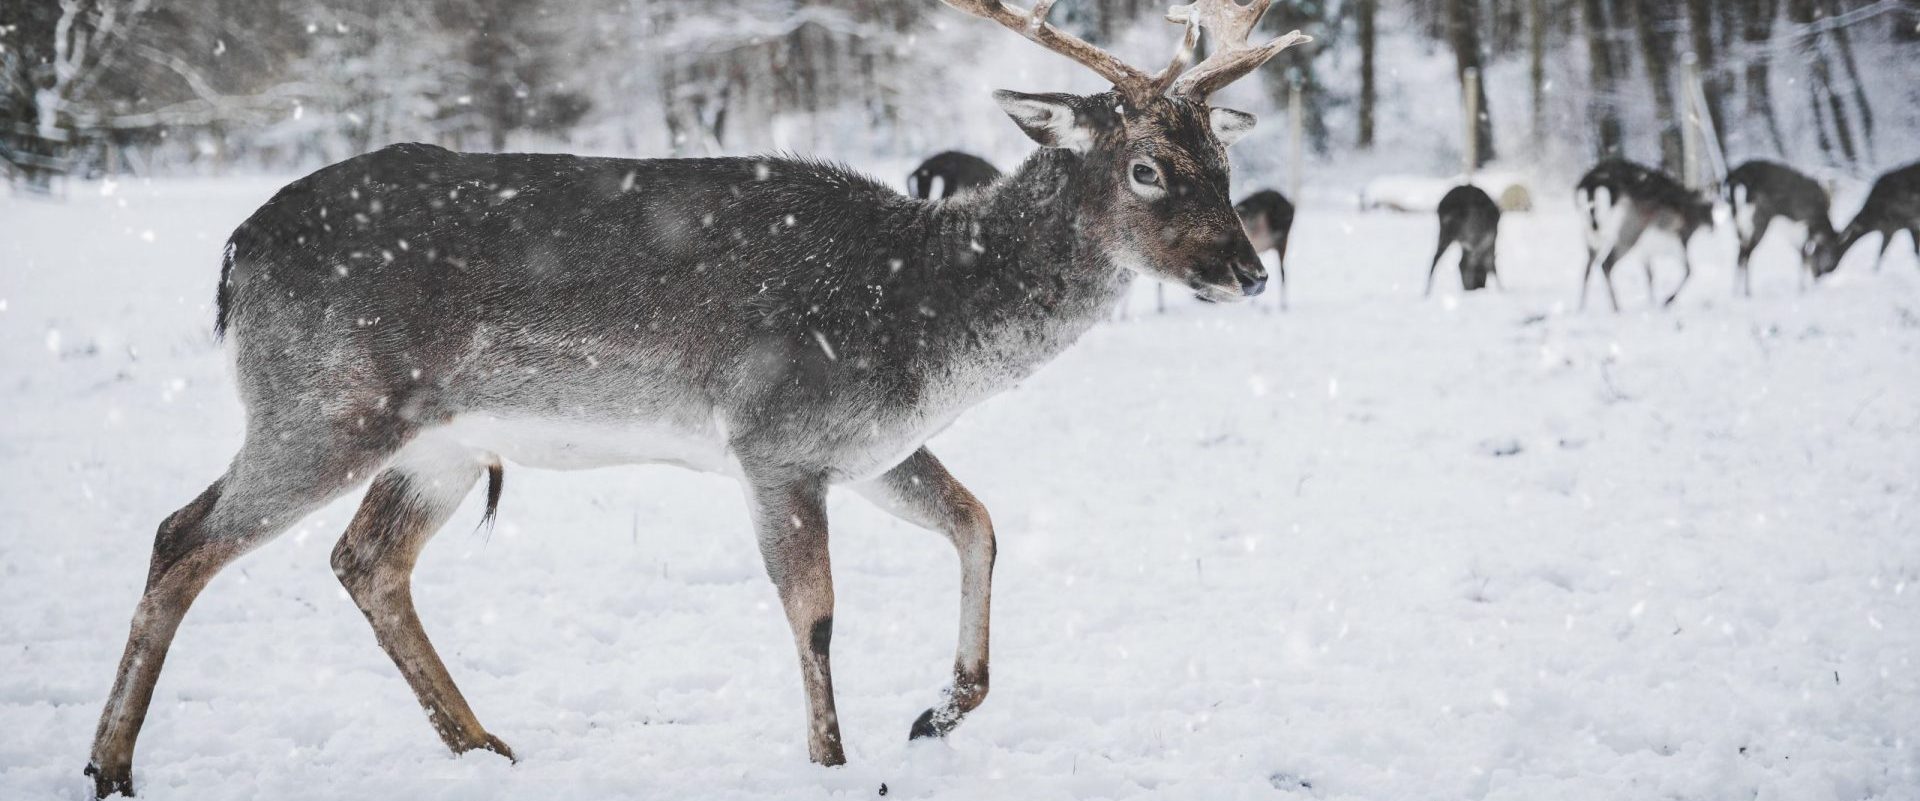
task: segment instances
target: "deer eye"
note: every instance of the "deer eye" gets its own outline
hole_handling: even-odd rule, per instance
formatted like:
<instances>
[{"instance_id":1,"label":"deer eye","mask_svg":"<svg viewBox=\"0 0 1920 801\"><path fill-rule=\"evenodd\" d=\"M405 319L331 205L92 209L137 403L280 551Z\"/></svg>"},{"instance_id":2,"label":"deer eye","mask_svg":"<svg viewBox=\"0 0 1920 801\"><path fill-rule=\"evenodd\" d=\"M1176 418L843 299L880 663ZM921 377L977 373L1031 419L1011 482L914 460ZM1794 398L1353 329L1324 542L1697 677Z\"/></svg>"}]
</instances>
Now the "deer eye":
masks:
<instances>
[{"instance_id":1,"label":"deer eye","mask_svg":"<svg viewBox=\"0 0 1920 801\"><path fill-rule=\"evenodd\" d=\"M1160 177L1157 171L1149 164L1142 162L1137 162L1132 165L1131 176L1133 181L1146 186L1156 187L1160 185Z\"/></svg>"}]
</instances>

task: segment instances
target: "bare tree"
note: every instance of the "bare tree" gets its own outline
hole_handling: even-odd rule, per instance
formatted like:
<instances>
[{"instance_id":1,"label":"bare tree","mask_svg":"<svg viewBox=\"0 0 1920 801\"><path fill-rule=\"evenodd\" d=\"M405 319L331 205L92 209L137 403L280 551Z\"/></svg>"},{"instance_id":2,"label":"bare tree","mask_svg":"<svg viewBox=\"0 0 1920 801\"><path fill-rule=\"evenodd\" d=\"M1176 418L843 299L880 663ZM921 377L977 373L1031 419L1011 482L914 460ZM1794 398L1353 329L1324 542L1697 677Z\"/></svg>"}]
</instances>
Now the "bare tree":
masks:
<instances>
[{"instance_id":1,"label":"bare tree","mask_svg":"<svg viewBox=\"0 0 1920 801\"><path fill-rule=\"evenodd\" d=\"M1778 10L1777 0L1737 0L1742 14L1742 34L1745 68L1746 118L1763 120L1772 141L1774 154L1785 154L1785 142L1774 107L1770 85L1770 55L1768 48L1772 34L1773 22Z\"/></svg>"},{"instance_id":2,"label":"bare tree","mask_svg":"<svg viewBox=\"0 0 1920 801\"><path fill-rule=\"evenodd\" d=\"M1701 74L1707 110L1714 124L1711 128L1716 138L1716 145L1723 146L1721 127L1727 121L1722 108L1722 98L1729 90L1728 82L1719 65L1713 34L1713 0L1687 0L1689 41Z\"/></svg>"},{"instance_id":3,"label":"bare tree","mask_svg":"<svg viewBox=\"0 0 1920 801\"><path fill-rule=\"evenodd\" d=\"M51 58L52 78L50 83L36 92L37 129L43 138L59 137L67 123L62 117L71 115L73 107L88 87L110 71L131 40L125 29L136 27L150 8L151 0L59 0L60 15L55 25Z\"/></svg>"},{"instance_id":4,"label":"bare tree","mask_svg":"<svg viewBox=\"0 0 1920 801\"><path fill-rule=\"evenodd\" d=\"M1467 87L1466 75L1468 71L1483 72L1480 38L1480 22L1476 0L1448 0L1448 30L1456 58L1457 72L1464 92ZM1496 156L1490 110L1486 101L1485 80L1475 82L1477 118L1472 122L1478 144L1476 166L1484 165Z\"/></svg>"},{"instance_id":5,"label":"bare tree","mask_svg":"<svg viewBox=\"0 0 1920 801\"><path fill-rule=\"evenodd\" d=\"M1823 14L1813 0L1788 0L1788 14L1796 29L1793 35L1803 38L1808 46L1803 48L1810 61L1810 78L1807 83L1808 96L1820 149L1832 159L1837 144L1840 155L1849 163L1858 158L1852 127L1847 115L1844 100L1834 91L1831 66L1824 46L1826 41L1824 26L1814 25Z\"/></svg>"},{"instance_id":6,"label":"bare tree","mask_svg":"<svg viewBox=\"0 0 1920 801\"><path fill-rule=\"evenodd\" d=\"M1357 7L1357 21L1359 44L1361 55L1361 84L1358 115L1358 130L1357 145L1362 149L1370 149L1374 142L1375 106L1376 102L1375 65L1376 16L1378 0L1359 0Z\"/></svg>"},{"instance_id":7,"label":"bare tree","mask_svg":"<svg viewBox=\"0 0 1920 801\"><path fill-rule=\"evenodd\" d=\"M1536 154L1543 148L1546 128L1546 80L1545 57L1546 21L1546 0L1529 0L1528 26L1529 77L1531 121L1530 134Z\"/></svg>"},{"instance_id":8,"label":"bare tree","mask_svg":"<svg viewBox=\"0 0 1920 801\"><path fill-rule=\"evenodd\" d=\"M1594 122L1598 138L1597 147L1599 157L1616 157L1623 153L1623 130L1615 104L1619 71L1612 45L1614 30L1608 8L1608 0L1583 0L1582 5L1590 64L1591 86L1588 115Z\"/></svg>"},{"instance_id":9,"label":"bare tree","mask_svg":"<svg viewBox=\"0 0 1920 801\"><path fill-rule=\"evenodd\" d=\"M1847 74L1847 85L1860 121L1865 160L1873 163L1874 114L1864 88L1864 81L1855 58L1848 24L1839 24L1831 27L1826 33L1836 48ZM1826 6L1831 16L1836 16L1843 6L1839 0L1827 0Z\"/></svg>"},{"instance_id":10,"label":"bare tree","mask_svg":"<svg viewBox=\"0 0 1920 801\"><path fill-rule=\"evenodd\" d=\"M1634 0L1631 5L1644 68L1650 85L1659 127L1659 137L1662 166L1673 172L1682 160L1682 147L1671 72L1672 37L1670 33L1674 21L1669 14L1674 8L1664 0Z\"/></svg>"}]
</instances>

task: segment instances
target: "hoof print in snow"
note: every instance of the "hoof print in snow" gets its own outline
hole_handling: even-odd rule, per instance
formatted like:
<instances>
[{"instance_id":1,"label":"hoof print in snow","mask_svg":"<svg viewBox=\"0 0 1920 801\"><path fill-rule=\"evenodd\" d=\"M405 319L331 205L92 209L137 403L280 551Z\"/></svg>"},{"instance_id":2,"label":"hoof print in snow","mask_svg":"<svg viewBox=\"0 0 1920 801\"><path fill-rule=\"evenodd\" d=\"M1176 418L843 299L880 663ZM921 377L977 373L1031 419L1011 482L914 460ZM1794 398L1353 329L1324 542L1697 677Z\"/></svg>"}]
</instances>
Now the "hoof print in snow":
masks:
<instances>
[{"instance_id":1,"label":"hoof print in snow","mask_svg":"<svg viewBox=\"0 0 1920 801\"><path fill-rule=\"evenodd\" d=\"M1310 792L1313 788L1312 783L1303 777L1282 771L1273 773L1269 777L1269 784L1276 789L1287 792Z\"/></svg>"},{"instance_id":2,"label":"hoof print in snow","mask_svg":"<svg viewBox=\"0 0 1920 801\"><path fill-rule=\"evenodd\" d=\"M1500 440L1483 440L1480 444L1481 450L1488 455L1496 457L1504 457L1516 455L1523 451L1523 447L1517 439L1502 439Z\"/></svg>"}]
</instances>

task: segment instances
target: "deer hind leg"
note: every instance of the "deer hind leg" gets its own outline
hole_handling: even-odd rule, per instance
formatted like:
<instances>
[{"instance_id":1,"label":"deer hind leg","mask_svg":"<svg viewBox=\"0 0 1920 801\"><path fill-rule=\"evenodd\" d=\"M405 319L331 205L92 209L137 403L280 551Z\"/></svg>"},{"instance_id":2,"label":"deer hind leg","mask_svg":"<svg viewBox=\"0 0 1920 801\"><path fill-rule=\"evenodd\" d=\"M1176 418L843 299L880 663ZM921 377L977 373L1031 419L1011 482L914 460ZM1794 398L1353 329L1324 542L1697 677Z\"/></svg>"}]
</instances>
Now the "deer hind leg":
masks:
<instances>
[{"instance_id":1,"label":"deer hind leg","mask_svg":"<svg viewBox=\"0 0 1920 801\"><path fill-rule=\"evenodd\" d=\"M1620 226L1614 241L1606 256L1601 262L1600 267L1613 311L1618 312L1620 308L1611 275L1613 269L1620 260L1634 249L1645 230L1645 223L1630 213ZM1649 284L1651 289L1651 268L1649 264Z\"/></svg>"},{"instance_id":2,"label":"deer hind leg","mask_svg":"<svg viewBox=\"0 0 1920 801\"><path fill-rule=\"evenodd\" d=\"M132 795L131 764L134 747L172 639L192 602L218 571L237 557L266 542L367 475L385 455L384 451L347 445L324 434L314 437L256 428L225 474L191 503L165 519L156 536L146 587L134 614L128 641L98 727L86 774L94 778L97 798L114 793Z\"/></svg>"},{"instance_id":3,"label":"deer hind leg","mask_svg":"<svg viewBox=\"0 0 1920 801\"><path fill-rule=\"evenodd\" d=\"M1275 249L1277 270L1280 281L1280 306L1283 311L1288 308L1287 276L1286 274L1287 252L1290 235L1291 219L1289 219L1286 226L1278 236ZM1916 244L1920 248L1920 230L1916 230Z\"/></svg>"},{"instance_id":4,"label":"deer hind leg","mask_svg":"<svg viewBox=\"0 0 1920 801\"><path fill-rule=\"evenodd\" d=\"M1284 248L1277 251L1276 269L1279 280L1279 306L1282 311L1288 310L1288 296L1286 262ZM1916 240L1920 242L1920 231L1916 231Z\"/></svg>"},{"instance_id":5,"label":"deer hind leg","mask_svg":"<svg viewBox=\"0 0 1920 801\"><path fill-rule=\"evenodd\" d=\"M1736 291L1751 298L1750 257L1766 233L1772 219L1771 216L1757 219L1753 221L1750 231L1742 231L1737 262Z\"/></svg>"},{"instance_id":6,"label":"deer hind leg","mask_svg":"<svg viewBox=\"0 0 1920 801\"><path fill-rule=\"evenodd\" d=\"M991 578L995 557L995 534L986 508L939 463L924 447L887 473L857 488L864 497L906 521L946 535L958 552L961 570L960 629L952 682L939 703L921 714L910 729L910 739L945 736L986 697L989 685L988 655Z\"/></svg>"},{"instance_id":7,"label":"deer hind leg","mask_svg":"<svg viewBox=\"0 0 1920 801\"><path fill-rule=\"evenodd\" d=\"M1587 300L1588 289L1591 283L1591 276L1604 256L1610 255L1610 251L1604 255L1595 248L1590 247L1587 261L1580 289L1578 305L1578 310L1584 310Z\"/></svg>"},{"instance_id":8,"label":"deer hind leg","mask_svg":"<svg viewBox=\"0 0 1920 801\"><path fill-rule=\"evenodd\" d=\"M1497 236L1488 240L1485 248L1484 263L1484 269L1486 274L1500 292L1505 292L1504 281L1500 277L1497 267Z\"/></svg>"},{"instance_id":9,"label":"deer hind leg","mask_svg":"<svg viewBox=\"0 0 1920 801\"><path fill-rule=\"evenodd\" d=\"M1662 307L1671 307L1690 279L1692 273L1688 246L1688 240L1684 237L1679 239L1680 262L1682 270L1681 276L1672 291L1662 303Z\"/></svg>"},{"instance_id":10,"label":"deer hind leg","mask_svg":"<svg viewBox=\"0 0 1920 801\"><path fill-rule=\"evenodd\" d=\"M371 624L378 642L410 685L442 740L455 754L483 748L513 760L512 749L482 727L427 637L411 597L411 575L421 549L454 512L482 473L483 463L461 448L417 441L398 457L394 465L379 474L332 554L333 571Z\"/></svg>"},{"instance_id":11,"label":"deer hind leg","mask_svg":"<svg viewBox=\"0 0 1920 801\"><path fill-rule=\"evenodd\" d=\"M1620 307L1611 277L1611 272L1624 251L1617 246L1605 255L1600 263L1600 270L1612 310L1616 313L1620 311Z\"/></svg>"},{"instance_id":12,"label":"deer hind leg","mask_svg":"<svg viewBox=\"0 0 1920 801\"><path fill-rule=\"evenodd\" d=\"M834 767L845 763L832 686L830 660L834 600L828 544L828 529L824 506L825 483L819 476L778 473L774 475L749 475L745 478L750 508L766 570L777 591L794 638L809 710L808 745L812 762Z\"/></svg>"},{"instance_id":13,"label":"deer hind leg","mask_svg":"<svg viewBox=\"0 0 1920 801\"><path fill-rule=\"evenodd\" d=\"M1438 264L1452 242L1452 237L1451 233L1443 229L1440 235L1439 243L1431 262L1422 297L1430 296Z\"/></svg>"}]
</instances>

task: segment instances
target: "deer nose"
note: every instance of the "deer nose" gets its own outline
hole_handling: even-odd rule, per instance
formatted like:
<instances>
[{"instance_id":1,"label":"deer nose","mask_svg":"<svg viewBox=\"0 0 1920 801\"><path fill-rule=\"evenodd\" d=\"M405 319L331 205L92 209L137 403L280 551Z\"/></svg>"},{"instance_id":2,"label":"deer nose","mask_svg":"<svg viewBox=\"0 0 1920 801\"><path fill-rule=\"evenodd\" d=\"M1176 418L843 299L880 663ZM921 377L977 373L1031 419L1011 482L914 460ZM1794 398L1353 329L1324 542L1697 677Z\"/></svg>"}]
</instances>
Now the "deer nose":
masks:
<instances>
[{"instance_id":1,"label":"deer nose","mask_svg":"<svg viewBox=\"0 0 1920 801\"><path fill-rule=\"evenodd\" d=\"M1237 281L1243 294L1249 297L1256 296L1263 292L1267 282L1267 274L1263 267L1257 263L1247 264L1235 262L1230 268L1233 275Z\"/></svg>"}]
</instances>

